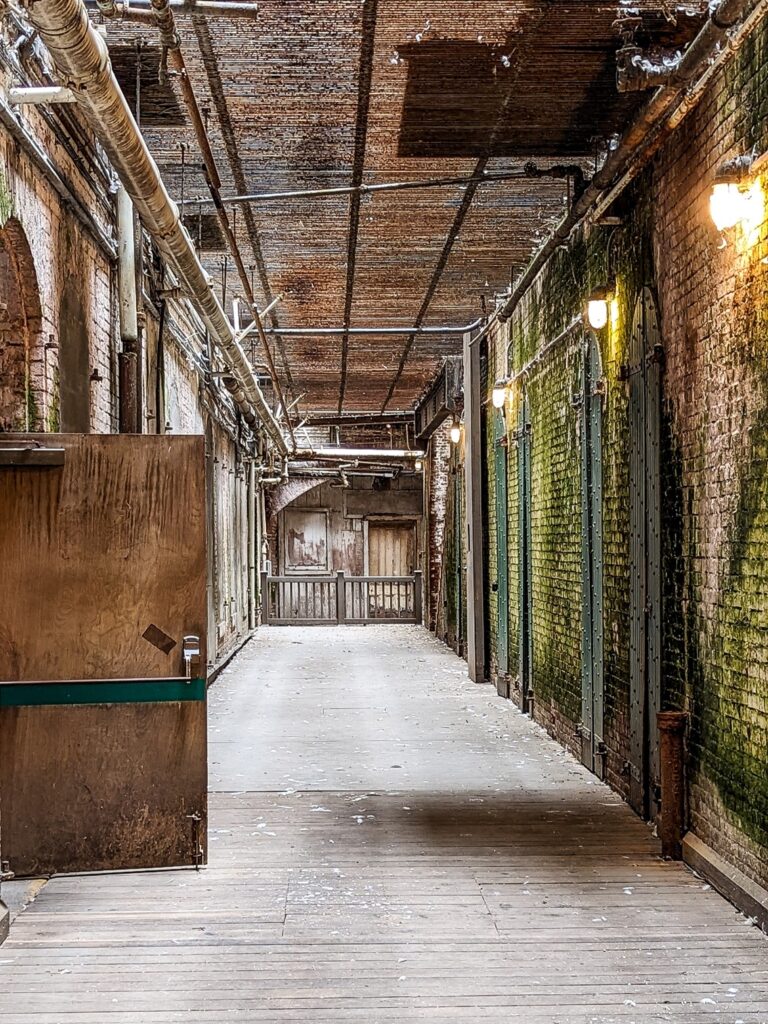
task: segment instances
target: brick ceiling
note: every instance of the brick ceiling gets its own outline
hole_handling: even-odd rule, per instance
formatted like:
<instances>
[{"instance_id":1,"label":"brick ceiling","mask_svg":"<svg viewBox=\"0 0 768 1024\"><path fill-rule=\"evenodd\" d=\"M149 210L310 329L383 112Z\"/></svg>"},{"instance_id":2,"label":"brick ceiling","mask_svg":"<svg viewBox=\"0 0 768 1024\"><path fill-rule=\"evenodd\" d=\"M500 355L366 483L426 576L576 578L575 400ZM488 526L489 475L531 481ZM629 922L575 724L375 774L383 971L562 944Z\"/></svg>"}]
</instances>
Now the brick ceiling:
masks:
<instances>
[{"instance_id":1,"label":"brick ceiling","mask_svg":"<svg viewBox=\"0 0 768 1024\"><path fill-rule=\"evenodd\" d=\"M601 146L624 124L643 97L616 92L617 6L598 2L501 3L496 0L327 0L261 0L256 20L177 15L187 67L209 124L225 195L476 174L517 169L533 159L539 166L578 162L588 173ZM526 179L349 197L287 199L232 208L240 245L260 303L281 292L285 297L270 322L273 327L464 324L480 316L482 294L491 302L528 260L541 237L562 212L569 186L563 179ZM412 409L445 355L460 351L460 335L406 336L273 337L276 360L287 392L298 399L302 413ZM141 118L146 137L172 194L178 199L207 195L192 132L171 87L157 87L157 41L145 27L109 24L107 34L116 68L132 103L136 93L135 38L141 32ZM207 207L187 208L189 232L201 239L204 261L220 287L224 282L224 245ZM230 259L226 282L228 302L241 291ZM659 36L689 29L658 17Z\"/></svg>"}]
</instances>

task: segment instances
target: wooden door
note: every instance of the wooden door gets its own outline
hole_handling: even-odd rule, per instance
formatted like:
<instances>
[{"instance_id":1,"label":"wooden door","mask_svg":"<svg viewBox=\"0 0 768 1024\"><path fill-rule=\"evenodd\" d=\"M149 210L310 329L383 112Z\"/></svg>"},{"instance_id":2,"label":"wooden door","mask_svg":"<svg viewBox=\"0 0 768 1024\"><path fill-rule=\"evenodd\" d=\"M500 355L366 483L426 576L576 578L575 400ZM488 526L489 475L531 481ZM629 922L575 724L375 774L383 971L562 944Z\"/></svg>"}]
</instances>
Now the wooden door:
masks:
<instances>
[{"instance_id":1,"label":"wooden door","mask_svg":"<svg viewBox=\"0 0 768 1024\"><path fill-rule=\"evenodd\" d=\"M497 576L495 582L497 598L497 664L498 668L497 691L504 696L508 696L509 649L509 605L508 582L508 501L507 478L507 445L506 424L503 411L494 409L494 443L496 519L496 560Z\"/></svg>"},{"instance_id":2,"label":"wooden door","mask_svg":"<svg viewBox=\"0 0 768 1024\"><path fill-rule=\"evenodd\" d=\"M205 678L206 652L206 542L204 438L116 435L4 435L0 440L0 675L0 793L2 858L17 875L199 863L205 856L207 780ZM198 637L199 658L193 654L194 643L183 638Z\"/></svg>"},{"instance_id":3,"label":"wooden door","mask_svg":"<svg viewBox=\"0 0 768 1024\"><path fill-rule=\"evenodd\" d=\"M602 777L604 773L603 719L604 715L603 647L602 488L602 432L603 386L599 344L595 335L590 332L586 338L583 353L581 409L581 566L582 588L582 710L580 727L582 762Z\"/></svg>"},{"instance_id":4,"label":"wooden door","mask_svg":"<svg viewBox=\"0 0 768 1024\"><path fill-rule=\"evenodd\" d=\"M661 604L660 523L660 418L662 347L655 302L650 289L645 288L637 300L630 343L629 388L630 446L629 472L630 480L630 561L631 569L630 616L630 802L636 811L647 818L653 818L658 810L659 766L656 714L660 708Z\"/></svg>"},{"instance_id":5,"label":"wooden door","mask_svg":"<svg viewBox=\"0 0 768 1024\"><path fill-rule=\"evenodd\" d=\"M415 527L413 523L388 524L368 522L368 556L370 576L394 577L411 576L415 569Z\"/></svg>"},{"instance_id":6,"label":"wooden door","mask_svg":"<svg viewBox=\"0 0 768 1024\"><path fill-rule=\"evenodd\" d=\"M369 521L367 526L368 538L368 577L377 578L412 577L416 566L416 535L414 523L378 523ZM384 583L369 587L368 613L371 618L401 618L414 612L409 600L410 589Z\"/></svg>"}]
</instances>

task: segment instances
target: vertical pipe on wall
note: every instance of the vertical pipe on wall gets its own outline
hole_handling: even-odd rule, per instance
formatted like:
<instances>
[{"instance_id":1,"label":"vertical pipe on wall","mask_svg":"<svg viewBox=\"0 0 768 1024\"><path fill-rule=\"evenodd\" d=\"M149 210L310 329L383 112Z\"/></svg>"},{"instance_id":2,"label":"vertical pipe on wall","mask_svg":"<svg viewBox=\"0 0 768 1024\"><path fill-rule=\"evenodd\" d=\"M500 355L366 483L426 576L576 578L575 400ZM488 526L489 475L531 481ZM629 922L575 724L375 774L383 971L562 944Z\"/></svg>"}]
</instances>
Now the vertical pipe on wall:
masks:
<instances>
[{"instance_id":1,"label":"vertical pipe on wall","mask_svg":"<svg viewBox=\"0 0 768 1024\"><path fill-rule=\"evenodd\" d=\"M685 786L685 734L688 715L683 712L666 711L657 713L657 726L659 731L661 792L661 812L659 830L663 857L678 860L682 859L682 841L685 830L686 793Z\"/></svg>"},{"instance_id":2,"label":"vertical pipe on wall","mask_svg":"<svg viewBox=\"0 0 768 1024\"><path fill-rule=\"evenodd\" d=\"M138 319L135 252L135 228L133 204L125 188L120 186L117 193L118 277L121 350L119 357L119 428L122 433L139 433L138 372Z\"/></svg>"}]
</instances>

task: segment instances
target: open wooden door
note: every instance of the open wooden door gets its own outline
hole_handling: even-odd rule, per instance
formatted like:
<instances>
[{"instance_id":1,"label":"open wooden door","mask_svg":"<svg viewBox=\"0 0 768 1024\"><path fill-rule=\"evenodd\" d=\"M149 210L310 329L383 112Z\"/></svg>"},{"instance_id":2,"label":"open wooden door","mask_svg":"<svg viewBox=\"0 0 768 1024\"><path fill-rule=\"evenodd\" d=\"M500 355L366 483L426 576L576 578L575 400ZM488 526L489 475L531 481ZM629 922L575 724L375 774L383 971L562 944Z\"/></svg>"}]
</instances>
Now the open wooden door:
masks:
<instances>
[{"instance_id":1,"label":"open wooden door","mask_svg":"<svg viewBox=\"0 0 768 1024\"><path fill-rule=\"evenodd\" d=\"M205 455L203 437L114 435L5 435L0 438L0 805L2 832L0 855L16 875L193 864L205 859L207 795L205 678L206 589Z\"/></svg>"}]
</instances>

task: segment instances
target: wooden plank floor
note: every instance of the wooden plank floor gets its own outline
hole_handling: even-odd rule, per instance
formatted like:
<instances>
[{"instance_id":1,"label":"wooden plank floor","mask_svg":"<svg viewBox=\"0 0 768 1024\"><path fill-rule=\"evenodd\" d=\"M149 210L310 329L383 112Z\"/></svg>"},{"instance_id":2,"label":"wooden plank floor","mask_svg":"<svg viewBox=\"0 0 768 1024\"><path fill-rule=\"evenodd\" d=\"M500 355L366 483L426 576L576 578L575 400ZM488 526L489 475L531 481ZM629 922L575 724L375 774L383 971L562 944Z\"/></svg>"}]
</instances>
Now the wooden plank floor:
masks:
<instances>
[{"instance_id":1,"label":"wooden plank floor","mask_svg":"<svg viewBox=\"0 0 768 1024\"><path fill-rule=\"evenodd\" d=\"M643 1024L647 1022L768 1022L768 941L712 890L680 865L663 863L650 831L622 803L493 690L467 682L464 664L418 627L263 630L211 690L211 862L207 870L54 878L15 923L0 953L0 1024L98 1024L386 1022L518 1021L539 1024Z\"/></svg>"}]
</instances>

